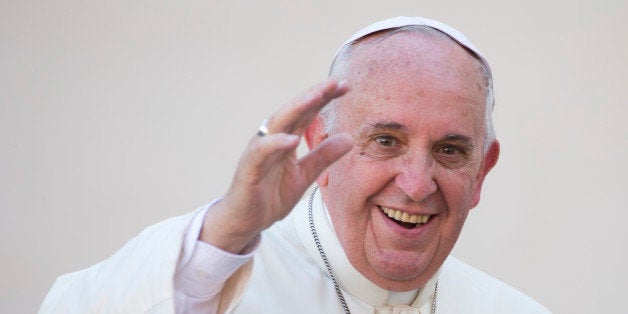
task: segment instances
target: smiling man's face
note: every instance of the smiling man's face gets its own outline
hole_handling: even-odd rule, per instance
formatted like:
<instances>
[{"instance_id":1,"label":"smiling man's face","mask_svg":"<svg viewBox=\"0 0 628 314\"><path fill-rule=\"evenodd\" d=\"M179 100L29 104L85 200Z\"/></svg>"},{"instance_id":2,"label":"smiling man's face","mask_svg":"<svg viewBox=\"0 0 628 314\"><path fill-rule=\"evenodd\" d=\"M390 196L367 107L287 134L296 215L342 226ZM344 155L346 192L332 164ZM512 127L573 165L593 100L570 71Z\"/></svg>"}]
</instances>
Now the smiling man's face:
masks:
<instances>
[{"instance_id":1,"label":"smiling man's face","mask_svg":"<svg viewBox=\"0 0 628 314\"><path fill-rule=\"evenodd\" d=\"M484 114L486 90L477 61L465 50L453 42L443 39L428 39L417 33L401 32L376 43L359 46L352 52L348 75L350 91L338 101L336 131L350 133L356 142L353 149L330 167L319 177L318 181L336 232L351 263L359 272L382 288L400 291L415 289L424 285L440 267L454 246L470 209L477 205L484 176L496 162L499 150L497 142L491 144L487 153L483 155L484 127ZM319 140L325 137L320 124L314 132Z\"/></svg>"}]
</instances>

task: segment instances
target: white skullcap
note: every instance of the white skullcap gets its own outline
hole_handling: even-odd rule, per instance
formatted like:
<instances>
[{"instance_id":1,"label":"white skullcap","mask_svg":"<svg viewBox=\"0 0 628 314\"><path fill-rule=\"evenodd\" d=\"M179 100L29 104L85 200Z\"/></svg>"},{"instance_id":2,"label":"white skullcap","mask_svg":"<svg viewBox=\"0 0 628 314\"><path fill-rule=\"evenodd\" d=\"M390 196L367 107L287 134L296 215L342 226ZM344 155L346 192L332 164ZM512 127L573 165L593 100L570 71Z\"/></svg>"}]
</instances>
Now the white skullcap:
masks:
<instances>
[{"instance_id":1,"label":"white skullcap","mask_svg":"<svg viewBox=\"0 0 628 314\"><path fill-rule=\"evenodd\" d=\"M480 60L487 70L489 77L493 77L488 62L474 45L470 41L466 36L457 30L443 23L437 21L419 17L406 17L402 16L376 22L362 29L349 38L336 53L334 60L338 57L338 53L346 46L368 35L379 31L407 26L427 26L438 30L446 34L456 41L459 44L472 51Z\"/></svg>"}]
</instances>

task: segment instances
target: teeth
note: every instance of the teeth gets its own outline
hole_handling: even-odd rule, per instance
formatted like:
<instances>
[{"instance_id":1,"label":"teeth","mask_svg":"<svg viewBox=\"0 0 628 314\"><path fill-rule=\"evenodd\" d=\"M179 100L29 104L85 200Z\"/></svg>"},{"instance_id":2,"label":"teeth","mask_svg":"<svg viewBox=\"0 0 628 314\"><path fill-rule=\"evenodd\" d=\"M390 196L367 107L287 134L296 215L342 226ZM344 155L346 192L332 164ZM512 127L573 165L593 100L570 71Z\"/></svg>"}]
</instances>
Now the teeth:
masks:
<instances>
[{"instance_id":1,"label":"teeth","mask_svg":"<svg viewBox=\"0 0 628 314\"><path fill-rule=\"evenodd\" d=\"M430 216L431 215L410 215L407 213L392 209L384 207L381 207L384 213L388 215L389 217L402 222L415 223L426 223Z\"/></svg>"}]
</instances>

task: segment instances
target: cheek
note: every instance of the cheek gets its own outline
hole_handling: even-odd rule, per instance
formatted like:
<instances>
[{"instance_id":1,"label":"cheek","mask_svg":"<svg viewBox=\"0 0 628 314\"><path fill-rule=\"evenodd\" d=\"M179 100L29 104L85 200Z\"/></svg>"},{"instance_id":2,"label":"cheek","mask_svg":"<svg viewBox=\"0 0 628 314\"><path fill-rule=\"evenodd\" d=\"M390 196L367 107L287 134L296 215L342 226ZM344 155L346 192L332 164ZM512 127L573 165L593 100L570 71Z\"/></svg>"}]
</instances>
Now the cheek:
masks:
<instances>
[{"instance_id":1,"label":"cheek","mask_svg":"<svg viewBox=\"0 0 628 314\"><path fill-rule=\"evenodd\" d=\"M459 169L454 171L450 170L443 170L441 173L437 174L435 179L438 186L445 199L449 211L454 211L458 215L462 215L466 218L466 212L471 208L476 185L474 180L475 176L473 170Z\"/></svg>"},{"instance_id":2,"label":"cheek","mask_svg":"<svg viewBox=\"0 0 628 314\"><path fill-rule=\"evenodd\" d=\"M440 227L441 245L441 249L445 251L448 254L454 246L458 239L463 228L465 222L468 215L469 210L460 210L456 215L452 217L448 217L447 221L444 226Z\"/></svg>"},{"instance_id":3,"label":"cheek","mask_svg":"<svg viewBox=\"0 0 628 314\"><path fill-rule=\"evenodd\" d=\"M359 148L355 148L328 168L329 172L329 176L330 186L334 186L338 189L343 190L350 190L355 192L357 197L364 197L368 190L374 190L376 185L380 182L382 177L384 177L386 172L381 162L377 162L369 161L361 152Z\"/></svg>"},{"instance_id":4,"label":"cheek","mask_svg":"<svg viewBox=\"0 0 628 314\"><path fill-rule=\"evenodd\" d=\"M444 219L441 231L445 242L454 244L467 218L470 209L473 208L474 182L469 176L450 172L448 176L440 178L438 182L441 194L444 199L445 205L447 209Z\"/></svg>"},{"instance_id":5,"label":"cheek","mask_svg":"<svg viewBox=\"0 0 628 314\"><path fill-rule=\"evenodd\" d=\"M338 223L348 222L347 225L364 227L366 222L370 219L371 211L370 199L384 188L389 180L386 177L386 171L376 162L370 162L363 160L357 151L352 151L328 168L328 183L325 189L329 191L327 201L328 209Z\"/></svg>"}]
</instances>

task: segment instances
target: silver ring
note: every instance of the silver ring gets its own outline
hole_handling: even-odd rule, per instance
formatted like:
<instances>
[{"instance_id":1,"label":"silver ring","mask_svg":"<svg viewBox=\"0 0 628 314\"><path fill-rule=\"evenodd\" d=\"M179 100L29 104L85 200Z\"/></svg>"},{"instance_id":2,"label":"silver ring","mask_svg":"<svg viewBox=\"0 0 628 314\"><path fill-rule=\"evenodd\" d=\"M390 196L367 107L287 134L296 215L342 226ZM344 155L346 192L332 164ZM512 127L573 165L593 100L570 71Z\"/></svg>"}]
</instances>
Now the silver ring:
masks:
<instances>
[{"instance_id":1,"label":"silver ring","mask_svg":"<svg viewBox=\"0 0 628 314\"><path fill-rule=\"evenodd\" d=\"M269 134L268 125L268 119L264 119L259 127L257 134L258 136L263 137Z\"/></svg>"}]
</instances>

